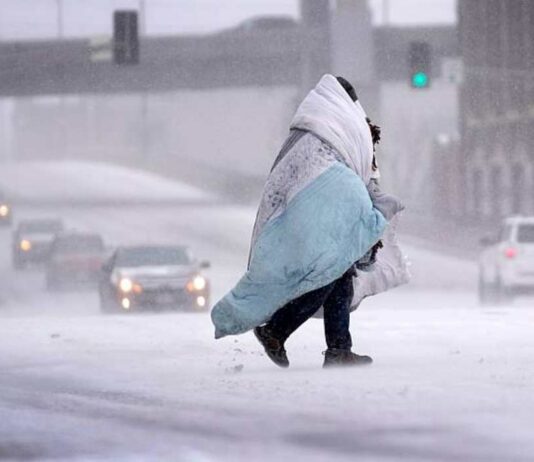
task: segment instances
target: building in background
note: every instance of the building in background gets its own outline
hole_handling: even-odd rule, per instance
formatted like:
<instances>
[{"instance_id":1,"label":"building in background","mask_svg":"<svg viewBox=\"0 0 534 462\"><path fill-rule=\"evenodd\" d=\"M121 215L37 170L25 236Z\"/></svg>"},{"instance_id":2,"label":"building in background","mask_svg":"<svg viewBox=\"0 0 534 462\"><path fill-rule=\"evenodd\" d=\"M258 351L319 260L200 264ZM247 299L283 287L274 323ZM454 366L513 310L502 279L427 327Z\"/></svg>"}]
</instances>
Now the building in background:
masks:
<instances>
[{"instance_id":1,"label":"building in background","mask_svg":"<svg viewBox=\"0 0 534 462\"><path fill-rule=\"evenodd\" d=\"M491 220L511 214L534 214L534 2L530 0L463 0L458 3L459 28L465 76L461 94L461 154L465 168L464 177L465 211L467 215Z\"/></svg>"},{"instance_id":2,"label":"building in background","mask_svg":"<svg viewBox=\"0 0 534 462\"><path fill-rule=\"evenodd\" d=\"M457 30L455 26L424 26L398 27L385 25L375 28L373 34L375 76L380 88L379 117L376 121L383 127L383 138L377 154L384 184L388 189L403 198L410 210L424 210L426 218L432 215L450 215L454 208L458 177L456 171L455 140L458 136L458 74L459 52ZM415 89L410 83L411 71L409 61L410 43L427 43L431 51L430 84L427 88Z\"/></svg>"}]
</instances>

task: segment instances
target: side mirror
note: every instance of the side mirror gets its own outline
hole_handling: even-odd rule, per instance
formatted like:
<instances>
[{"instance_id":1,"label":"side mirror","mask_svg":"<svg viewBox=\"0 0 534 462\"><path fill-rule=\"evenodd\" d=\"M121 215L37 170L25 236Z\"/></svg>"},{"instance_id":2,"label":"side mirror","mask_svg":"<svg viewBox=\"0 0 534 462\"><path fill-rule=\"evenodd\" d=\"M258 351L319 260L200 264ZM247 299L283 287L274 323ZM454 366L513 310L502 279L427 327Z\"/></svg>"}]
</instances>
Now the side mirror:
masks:
<instances>
[{"instance_id":1,"label":"side mirror","mask_svg":"<svg viewBox=\"0 0 534 462\"><path fill-rule=\"evenodd\" d=\"M211 263L208 261L204 261L200 262L200 265L199 265L201 269L209 269L211 267Z\"/></svg>"},{"instance_id":2,"label":"side mirror","mask_svg":"<svg viewBox=\"0 0 534 462\"><path fill-rule=\"evenodd\" d=\"M111 272L113 268L112 261L110 260L106 260L101 266L101 271L104 273L111 273Z\"/></svg>"}]
</instances>

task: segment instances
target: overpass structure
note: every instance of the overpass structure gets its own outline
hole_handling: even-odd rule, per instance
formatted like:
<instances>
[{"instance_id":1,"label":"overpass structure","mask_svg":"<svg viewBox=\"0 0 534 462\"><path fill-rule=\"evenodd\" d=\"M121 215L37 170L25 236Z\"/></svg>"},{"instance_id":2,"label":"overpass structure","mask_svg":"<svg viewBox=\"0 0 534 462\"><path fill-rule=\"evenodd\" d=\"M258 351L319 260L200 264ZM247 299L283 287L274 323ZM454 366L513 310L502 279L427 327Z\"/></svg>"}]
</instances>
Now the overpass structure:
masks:
<instances>
[{"instance_id":1,"label":"overpass structure","mask_svg":"<svg viewBox=\"0 0 534 462\"><path fill-rule=\"evenodd\" d=\"M19 96L60 94L161 92L185 88L194 89L258 86L303 85L307 88L316 76L310 76L310 66L318 76L332 67L328 60L311 59L308 47L307 34L301 25L295 23L295 27L278 30L243 30L238 28L207 36L145 37L141 43L141 59L139 65L119 66L109 61L96 60L99 52L89 40L72 40L0 43L0 96ZM424 39L430 43L434 51L435 63L447 56L457 56L458 48L455 27L437 27L425 28L376 28L371 32L375 50L371 81L402 80L407 74L407 49L410 41ZM439 74L439 66L434 66L434 72ZM359 53L355 46L354 53Z\"/></svg>"},{"instance_id":2,"label":"overpass structure","mask_svg":"<svg viewBox=\"0 0 534 462\"><path fill-rule=\"evenodd\" d=\"M110 93L176 90L182 88L206 88L297 84L299 79L301 41L299 29L291 30L253 32L237 30L207 36L171 37L148 37L142 39L140 64L117 66L109 60L101 61L96 58L101 50L92 49L91 40L71 40L9 43L0 43L0 96L18 96L48 94Z\"/></svg>"}]
</instances>

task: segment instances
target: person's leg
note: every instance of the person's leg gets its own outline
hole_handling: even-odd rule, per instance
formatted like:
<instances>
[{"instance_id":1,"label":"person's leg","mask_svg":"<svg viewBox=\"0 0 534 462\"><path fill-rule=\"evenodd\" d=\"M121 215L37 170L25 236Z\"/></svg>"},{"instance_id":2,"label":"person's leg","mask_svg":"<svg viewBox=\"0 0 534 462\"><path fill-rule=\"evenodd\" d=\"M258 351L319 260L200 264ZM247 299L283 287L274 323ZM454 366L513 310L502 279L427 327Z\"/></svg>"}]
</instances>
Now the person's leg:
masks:
<instances>
[{"instance_id":1,"label":"person's leg","mask_svg":"<svg viewBox=\"0 0 534 462\"><path fill-rule=\"evenodd\" d=\"M283 342L306 321L315 314L322 305L332 291L336 283L336 281L326 286L307 293L288 303L274 314L270 320L266 325L273 334Z\"/></svg>"},{"instance_id":2,"label":"person's leg","mask_svg":"<svg viewBox=\"0 0 534 462\"><path fill-rule=\"evenodd\" d=\"M352 301L354 293L352 275L347 273L335 282L323 305L324 309L324 322L326 343L329 349L339 349L350 350L352 347L352 341L350 331L350 305Z\"/></svg>"},{"instance_id":3,"label":"person's leg","mask_svg":"<svg viewBox=\"0 0 534 462\"><path fill-rule=\"evenodd\" d=\"M322 288L309 292L290 302L276 312L268 323L262 326L259 326L254 329L254 334L264 348L267 355L275 364L281 367L289 367L289 362L284 345L287 338L319 309L331 291L335 283L331 284Z\"/></svg>"},{"instance_id":4,"label":"person's leg","mask_svg":"<svg viewBox=\"0 0 534 462\"><path fill-rule=\"evenodd\" d=\"M327 345L323 367L340 366L365 365L372 363L372 358L368 356L358 355L351 351L352 345L352 341L349 328L350 324L350 305L352 301L354 293L353 287L352 274L345 274L343 277L336 281L335 285L325 301L323 305L324 309L325 333Z\"/></svg>"}]
</instances>

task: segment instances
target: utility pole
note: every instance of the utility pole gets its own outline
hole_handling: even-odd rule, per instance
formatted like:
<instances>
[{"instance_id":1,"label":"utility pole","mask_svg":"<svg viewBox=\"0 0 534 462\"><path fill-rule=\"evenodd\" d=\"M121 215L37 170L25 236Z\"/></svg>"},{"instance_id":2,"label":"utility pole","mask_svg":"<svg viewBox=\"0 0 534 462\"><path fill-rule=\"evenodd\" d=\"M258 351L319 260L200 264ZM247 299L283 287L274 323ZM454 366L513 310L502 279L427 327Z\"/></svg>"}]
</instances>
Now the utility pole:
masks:
<instances>
[{"instance_id":1,"label":"utility pole","mask_svg":"<svg viewBox=\"0 0 534 462\"><path fill-rule=\"evenodd\" d=\"M63 16L63 0L56 0L57 12L57 35L59 39L62 39L64 35Z\"/></svg>"}]
</instances>

